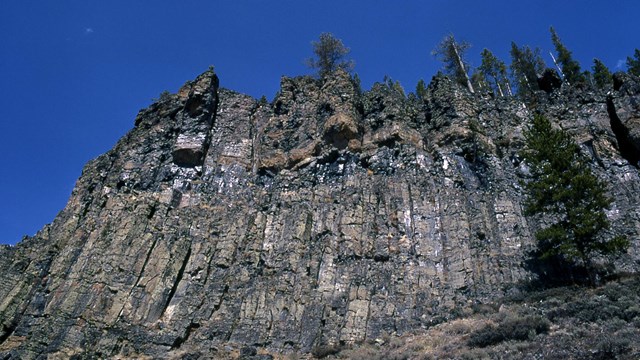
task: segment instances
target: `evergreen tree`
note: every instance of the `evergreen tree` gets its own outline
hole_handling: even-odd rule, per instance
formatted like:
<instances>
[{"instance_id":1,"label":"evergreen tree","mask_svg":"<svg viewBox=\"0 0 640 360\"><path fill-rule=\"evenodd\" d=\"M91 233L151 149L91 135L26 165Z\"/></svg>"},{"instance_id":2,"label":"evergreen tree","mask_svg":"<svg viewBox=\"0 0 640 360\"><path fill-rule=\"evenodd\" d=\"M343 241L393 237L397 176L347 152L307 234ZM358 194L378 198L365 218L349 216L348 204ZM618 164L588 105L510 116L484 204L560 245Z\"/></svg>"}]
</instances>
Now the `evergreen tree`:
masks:
<instances>
[{"instance_id":1,"label":"evergreen tree","mask_svg":"<svg viewBox=\"0 0 640 360\"><path fill-rule=\"evenodd\" d=\"M594 80L593 75L590 71L586 70L582 72L582 74L585 80L585 83L591 85L589 86L594 87L596 86Z\"/></svg>"},{"instance_id":2,"label":"evergreen tree","mask_svg":"<svg viewBox=\"0 0 640 360\"><path fill-rule=\"evenodd\" d=\"M307 65L312 68L318 70L318 76L323 77L338 69L342 69L348 72L353 70L354 64L352 60L346 60L345 58L351 50L344 45L341 40L335 37L330 33L322 33L318 41L313 41L312 44L314 53L316 58L307 59Z\"/></svg>"},{"instance_id":3,"label":"evergreen tree","mask_svg":"<svg viewBox=\"0 0 640 360\"><path fill-rule=\"evenodd\" d=\"M571 84L579 84L584 83L587 81L581 72L579 63L572 58L572 53L563 44L552 26L550 29L552 39L557 55L557 61L560 65L564 80Z\"/></svg>"},{"instance_id":4,"label":"evergreen tree","mask_svg":"<svg viewBox=\"0 0 640 360\"><path fill-rule=\"evenodd\" d=\"M532 49L527 46L519 47L512 41L510 54L512 59L510 67L513 79L517 86L518 94L522 97L526 99L535 91L539 90L537 79L540 74L542 74L546 66L540 54L540 50L538 48Z\"/></svg>"},{"instance_id":5,"label":"evergreen tree","mask_svg":"<svg viewBox=\"0 0 640 360\"><path fill-rule=\"evenodd\" d=\"M478 69L483 75L486 80L490 85L495 94L499 95L502 97L511 93L510 86L508 81L506 67L505 63L493 55L486 47L481 53L482 63Z\"/></svg>"},{"instance_id":6,"label":"evergreen tree","mask_svg":"<svg viewBox=\"0 0 640 360\"><path fill-rule=\"evenodd\" d=\"M362 94L361 80L358 74L356 73L355 73L352 78L352 82L353 82L356 93L361 94Z\"/></svg>"},{"instance_id":7,"label":"evergreen tree","mask_svg":"<svg viewBox=\"0 0 640 360\"><path fill-rule=\"evenodd\" d=\"M597 88L603 89L607 88L612 85L613 81L611 73L604 63L598 59L594 59L594 64L592 68L593 72L593 79Z\"/></svg>"},{"instance_id":8,"label":"evergreen tree","mask_svg":"<svg viewBox=\"0 0 640 360\"><path fill-rule=\"evenodd\" d=\"M634 58L631 57L627 57L627 62L626 60L627 68L627 72L636 76L640 76L640 51L639 49L635 49L634 56Z\"/></svg>"},{"instance_id":9,"label":"evergreen tree","mask_svg":"<svg viewBox=\"0 0 640 360\"><path fill-rule=\"evenodd\" d=\"M525 186L528 197L525 203L525 213L529 215L542 214L550 226L542 229L535 234L542 258L559 257L573 265L583 264L590 275L592 283L594 282L591 260L594 254L611 255L624 252L629 242L623 237L615 237L608 240L603 236L610 225L604 210L610 207L613 200L606 195L606 184L592 174L584 156L580 154L580 148L566 132L552 128L550 121L542 116L536 115L531 126L525 131L526 149L522 155L531 168L531 179Z\"/></svg>"},{"instance_id":10,"label":"evergreen tree","mask_svg":"<svg viewBox=\"0 0 640 360\"><path fill-rule=\"evenodd\" d=\"M474 89L468 73L469 66L463 56L470 46L467 42L457 42L452 34L445 36L445 37L432 52L432 54L440 59L444 64L445 73L453 77L454 80L463 86L467 87L471 93L474 93Z\"/></svg>"},{"instance_id":11,"label":"evergreen tree","mask_svg":"<svg viewBox=\"0 0 640 360\"><path fill-rule=\"evenodd\" d=\"M427 87L425 81L422 79L420 79L417 84L416 87L416 92L415 90L416 95L419 99L423 100L426 98L427 92Z\"/></svg>"},{"instance_id":12,"label":"evergreen tree","mask_svg":"<svg viewBox=\"0 0 640 360\"><path fill-rule=\"evenodd\" d=\"M404 90L404 89L400 83L400 82L396 80L394 81L390 76L386 75L385 74L383 81L387 88L392 91L395 92L403 97L403 98L406 97Z\"/></svg>"},{"instance_id":13,"label":"evergreen tree","mask_svg":"<svg viewBox=\"0 0 640 360\"><path fill-rule=\"evenodd\" d=\"M475 69L471 76L471 80L474 90L481 92L494 92L490 85L489 80L483 72L478 69Z\"/></svg>"}]
</instances>

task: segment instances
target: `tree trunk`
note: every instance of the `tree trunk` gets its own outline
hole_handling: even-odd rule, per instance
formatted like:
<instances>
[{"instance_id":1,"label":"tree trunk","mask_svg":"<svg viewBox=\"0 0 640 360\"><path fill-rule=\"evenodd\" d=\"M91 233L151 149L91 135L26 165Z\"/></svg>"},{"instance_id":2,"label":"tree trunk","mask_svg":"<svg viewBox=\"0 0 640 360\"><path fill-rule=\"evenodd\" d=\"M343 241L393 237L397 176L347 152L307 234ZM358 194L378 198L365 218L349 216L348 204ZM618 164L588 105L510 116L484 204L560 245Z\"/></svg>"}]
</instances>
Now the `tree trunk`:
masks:
<instances>
[{"instance_id":1,"label":"tree trunk","mask_svg":"<svg viewBox=\"0 0 640 360\"><path fill-rule=\"evenodd\" d=\"M587 256L583 256L583 262L589 279L589 283L591 287L596 287L598 284L598 282L591 259Z\"/></svg>"},{"instance_id":2,"label":"tree trunk","mask_svg":"<svg viewBox=\"0 0 640 360\"><path fill-rule=\"evenodd\" d=\"M508 80L506 80L506 84L507 92L509 96L513 96L513 95L512 91L511 86Z\"/></svg>"},{"instance_id":3,"label":"tree trunk","mask_svg":"<svg viewBox=\"0 0 640 360\"><path fill-rule=\"evenodd\" d=\"M533 90L529 81L526 75L523 75L523 77L527 86L527 88L531 91Z\"/></svg>"},{"instance_id":4,"label":"tree trunk","mask_svg":"<svg viewBox=\"0 0 640 360\"><path fill-rule=\"evenodd\" d=\"M496 83L499 93L500 97L504 97L504 94L500 85L499 81L496 81Z\"/></svg>"},{"instance_id":5,"label":"tree trunk","mask_svg":"<svg viewBox=\"0 0 640 360\"><path fill-rule=\"evenodd\" d=\"M567 81L565 76L561 68L557 62L554 56L550 51L549 53L550 55L561 76L562 76L562 79L568 84L570 83Z\"/></svg>"},{"instance_id":6,"label":"tree trunk","mask_svg":"<svg viewBox=\"0 0 640 360\"><path fill-rule=\"evenodd\" d=\"M455 41L452 45L459 66L461 70L465 76L468 88L471 93L475 93L474 90L472 83L469 77L459 53Z\"/></svg>"}]
</instances>

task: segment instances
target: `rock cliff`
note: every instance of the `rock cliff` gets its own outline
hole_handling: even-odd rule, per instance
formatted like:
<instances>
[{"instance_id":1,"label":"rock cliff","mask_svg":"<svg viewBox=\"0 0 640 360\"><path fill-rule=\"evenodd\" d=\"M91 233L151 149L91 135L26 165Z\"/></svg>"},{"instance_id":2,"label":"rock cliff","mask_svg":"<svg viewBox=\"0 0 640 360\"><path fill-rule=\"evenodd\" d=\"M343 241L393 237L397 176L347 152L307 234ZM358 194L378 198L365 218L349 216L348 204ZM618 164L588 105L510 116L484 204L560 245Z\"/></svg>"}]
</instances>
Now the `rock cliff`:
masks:
<instances>
[{"instance_id":1,"label":"rock cliff","mask_svg":"<svg viewBox=\"0 0 640 360\"><path fill-rule=\"evenodd\" d=\"M474 305L517 290L517 285L538 276L525 265L539 223L523 216L521 183L528 171L518 154L523 145L522 132L533 112L515 99L470 94L443 76L433 77L424 99L408 98L396 87L380 84L365 92L343 71L324 80L282 77L281 89L271 104L218 86L218 77L209 71L138 114L134 128L109 151L87 164L66 206L52 223L14 247L0 247L0 358L79 357L155 358L212 357L235 346L249 345L272 353L307 352L315 346L358 342L388 334L400 334L434 325ZM567 88L538 94L536 108L569 132L592 160L593 171L608 182L615 205L607 212L614 233L627 234L633 245L617 265L624 271L637 271L640 258L640 86L637 78L617 73L614 90L607 94Z\"/></svg>"}]
</instances>

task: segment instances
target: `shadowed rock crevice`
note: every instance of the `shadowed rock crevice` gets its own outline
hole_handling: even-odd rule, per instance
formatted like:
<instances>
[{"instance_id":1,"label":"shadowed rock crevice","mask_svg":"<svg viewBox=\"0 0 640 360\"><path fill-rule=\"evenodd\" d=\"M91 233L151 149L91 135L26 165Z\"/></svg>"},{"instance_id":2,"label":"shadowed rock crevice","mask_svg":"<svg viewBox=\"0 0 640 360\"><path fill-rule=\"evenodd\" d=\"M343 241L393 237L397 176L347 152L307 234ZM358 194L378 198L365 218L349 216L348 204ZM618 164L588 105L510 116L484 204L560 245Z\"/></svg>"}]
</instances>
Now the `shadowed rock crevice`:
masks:
<instances>
[{"instance_id":1,"label":"shadowed rock crevice","mask_svg":"<svg viewBox=\"0 0 640 360\"><path fill-rule=\"evenodd\" d=\"M539 88L547 93L551 93L556 90L561 88L562 84L562 79L554 69L547 68L540 77L537 78L537 83Z\"/></svg>"},{"instance_id":2,"label":"shadowed rock crevice","mask_svg":"<svg viewBox=\"0 0 640 360\"><path fill-rule=\"evenodd\" d=\"M607 109L610 120L611 128L616 137L620 154L631 164L636 167L640 167L640 149L634 141L630 138L629 129L624 126L616 111L612 97L607 97Z\"/></svg>"},{"instance_id":3,"label":"shadowed rock crevice","mask_svg":"<svg viewBox=\"0 0 640 360\"><path fill-rule=\"evenodd\" d=\"M180 336L176 338L171 347L172 350L176 350L180 348L182 344L189 340L189 338L194 330L198 329L201 326L197 323L190 323L187 327L185 331L183 336Z\"/></svg>"},{"instance_id":4,"label":"shadowed rock crevice","mask_svg":"<svg viewBox=\"0 0 640 360\"><path fill-rule=\"evenodd\" d=\"M20 318L11 321L7 324L2 324L2 328L0 332L0 345L3 343L12 335L16 328L19 322Z\"/></svg>"}]
</instances>

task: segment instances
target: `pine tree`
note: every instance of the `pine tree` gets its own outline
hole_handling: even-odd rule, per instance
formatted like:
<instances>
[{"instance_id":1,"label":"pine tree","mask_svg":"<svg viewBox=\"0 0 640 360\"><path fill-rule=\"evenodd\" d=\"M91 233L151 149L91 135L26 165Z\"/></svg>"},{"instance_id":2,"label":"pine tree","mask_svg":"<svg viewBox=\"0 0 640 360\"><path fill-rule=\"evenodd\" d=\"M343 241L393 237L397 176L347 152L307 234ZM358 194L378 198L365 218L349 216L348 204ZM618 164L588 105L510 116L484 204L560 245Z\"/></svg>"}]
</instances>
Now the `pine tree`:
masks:
<instances>
[{"instance_id":1,"label":"pine tree","mask_svg":"<svg viewBox=\"0 0 640 360\"><path fill-rule=\"evenodd\" d=\"M539 90L537 82L538 76L542 74L546 66L540 54L540 50L538 48L532 49L527 46L519 47L512 41L510 54L512 59L512 62L510 66L512 76L517 86L517 92L522 98L526 99L535 91Z\"/></svg>"},{"instance_id":2,"label":"pine tree","mask_svg":"<svg viewBox=\"0 0 640 360\"><path fill-rule=\"evenodd\" d=\"M531 126L525 131L526 149L522 155L531 168L531 179L525 186L528 197L525 203L525 214L530 215L541 214L550 225L535 233L541 258L559 257L573 265L582 264L588 271L593 285L594 281L592 262L593 254L612 255L624 252L628 245L627 239L623 237L616 237L607 240L604 236L610 225L604 210L610 207L613 200L606 195L607 184L592 174L585 158L580 152L580 148L565 131L554 129L549 120L542 116L536 115Z\"/></svg>"},{"instance_id":3,"label":"pine tree","mask_svg":"<svg viewBox=\"0 0 640 360\"><path fill-rule=\"evenodd\" d=\"M445 37L432 52L432 55L437 56L444 64L444 69L447 74L453 77L455 81L462 85L467 87L471 93L474 93L474 89L468 73L469 66L463 56L470 46L467 42L457 42L452 34L445 36Z\"/></svg>"},{"instance_id":4,"label":"pine tree","mask_svg":"<svg viewBox=\"0 0 640 360\"><path fill-rule=\"evenodd\" d=\"M492 54L488 49L484 49L481 54L482 62L481 66L478 69L483 75L492 88L494 93L502 97L506 94L511 94L510 85L508 81L506 68L506 64Z\"/></svg>"},{"instance_id":5,"label":"pine tree","mask_svg":"<svg viewBox=\"0 0 640 360\"><path fill-rule=\"evenodd\" d=\"M362 91L361 80L358 74L356 73L355 73L352 78L352 83L353 81L354 88L357 94L362 94Z\"/></svg>"},{"instance_id":6,"label":"pine tree","mask_svg":"<svg viewBox=\"0 0 640 360\"><path fill-rule=\"evenodd\" d=\"M486 75L481 71L479 69L475 69L470 78L475 91L478 91L482 93L487 92L493 92L493 90Z\"/></svg>"},{"instance_id":7,"label":"pine tree","mask_svg":"<svg viewBox=\"0 0 640 360\"><path fill-rule=\"evenodd\" d=\"M586 70L582 72L582 74L585 80L585 83L591 85L589 86L594 87L596 86L594 80L593 74L590 71Z\"/></svg>"},{"instance_id":8,"label":"pine tree","mask_svg":"<svg viewBox=\"0 0 640 360\"><path fill-rule=\"evenodd\" d=\"M627 72L636 76L640 76L640 51L639 49L635 49L634 56L634 58L628 57L626 62L627 66Z\"/></svg>"},{"instance_id":9,"label":"pine tree","mask_svg":"<svg viewBox=\"0 0 640 360\"><path fill-rule=\"evenodd\" d=\"M552 26L550 29L552 39L557 55L557 61L560 65L564 80L573 85L586 83L586 80L581 71L579 63L572 58L572 53L563 44Z\"/></svg>"},{"instance_id":10,"label":"pine tree","mask_svg":"<svg viewBox=\"0 0 640 360\"><path fill-rule=\"evenodd\" d=\"M593 74L593 79L597 88L604 89L609 87L613 84L612 74L603 62L596 58L594 60L594 64L592 68Z\"/></svg>"},{"instance_id":11,"label":"pine tree","mask_svg":"<svg viewBox=\"0 0 640 360\"><path fill-rule=\"evenodd\" d=\"M426 98L427 92L427 87L425 81L422 79L420 79L417 84L416 87L416 91L415 91L417 98L423 100Z\"/></svg>"},{"instance_id":12,"label":"pine tree","mask_svg":"<svg viewBox=\"0 0 640 360\"><path fill-rule=\"evenodd\" d=\"M307 59L307 65L312 68L318 70L318 74L321 78L338 69L342 69L348 72L353 70L354 64L352 60L345 60L346 56L350 53L350 49L345 46L341 40L335 37L330 33L322 33L317 41L312 41L313 50L316 58Z\"/></svg>"},{"instance_id":13,"label":"pine tree","mask_svg":"<svg viewBox=\"0 0 640 360\"><path fill-rule=\"evenodd\" d=\"M396 93L402 97L406 97L404 90L404 89L400 83L400 82L396 80L394 81L390 76L386 75L385 74L383 82L386 85L388 89Z\"/></svg>"}]
</instances>

